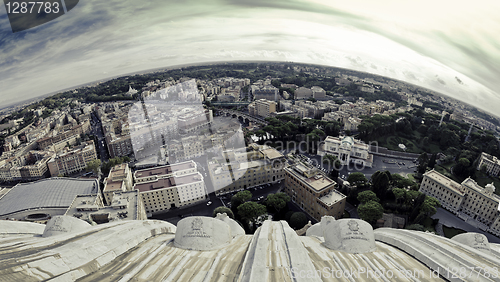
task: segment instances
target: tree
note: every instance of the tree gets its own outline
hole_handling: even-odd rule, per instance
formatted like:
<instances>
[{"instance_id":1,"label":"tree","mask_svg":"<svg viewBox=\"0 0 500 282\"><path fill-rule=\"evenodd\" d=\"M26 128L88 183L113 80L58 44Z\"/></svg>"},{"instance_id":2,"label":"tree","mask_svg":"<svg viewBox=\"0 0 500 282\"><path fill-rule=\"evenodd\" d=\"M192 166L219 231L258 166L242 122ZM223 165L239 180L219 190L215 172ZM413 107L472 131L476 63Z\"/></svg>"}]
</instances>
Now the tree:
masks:
<instances>
[{"instance_id":1,"label":"tree","mask_svg":"<svg viewBox=\"0 0 500 282\"><path fill-rule=\"evenodd\" d=\"M308 222L306 215L302 212L294 212L290 218L290 227L294 228L295 229L300 229L304 227Z\"/></svg>"},{"instance_id":2,"label":"tree","mask_svg":"<svg viewBox=\"0 0 500 282\"><path fill-rule=\"evenodd\" d=\"M252 198L252 193L249 191L245 190L237 193L231 198L231 203L232 207L236 208L240 205L244 203Z\"/></svg>"},{"instance_id":3,"label":"tree","mask_svg":"<svg viewBox=\"0 0 500 282\"><path fill-rule=\"evenodd\" d=\"M237 207L238 213L238 215L242 218L250 221L251 222L255 221L259 216L264 215L267 211L265 206L261 204L259 204L255 202L247 202L242 204Z\"/></svg>"},{"instance_id":4,"label":"tree","mask_svg":"<svg viewBox=\"0 0 500 282\"><path fill-rule=\"evenodd\" d=\"M436 163L437 154L432 154L432 155L428 163L428 167L432 169L433 169Z\"/></svg>"},{"instance_id":5,"label":"tree","mask_svg":"<svg viewBox=\"0 0 500 282\"><path fill-rule=\"evenodd\" d=\"M386 171L377 171L372 175L371 179L373 187L373 190L379 198L384 199L391 176L390 177L390 172Z\"/></svg>"},{"instance_id":6,"label":"tree","mask_svg":"<svg viewBox=\"0 0 500 282\"><path fill-rule=\"evenodd\" d=\"M358 194L357 198L361 204L364 204L370 201L372 201L379 202L380 200L374 192L367 190L369 191L364 191Z\"/></svg>"},{"instance_id":7,"label":"tree","mask_svg":"<svg viewBox=\"0 0 500 282\"><path fill-rule=\"evenodd\" d=\"M418 172L422 174L425 173L427 167L428 161L428 157L427 153L422 153L417 160L418 162Z\"/></svg>"},{"instance_id":8,"label":"tree","mask_svg":"<svg viewBox=\"0 0 500 282\"><path fill-rule=\"evenodd\" d=\"M88 162L86 168L84 169L88 172L92 171L95 174L99 173L98 172L98 170L101 165L101 161L98 159L94 160L90 160L92 161Z\"/></svg>"},{"instance_id":9,"label":"tree","mask_svg":"<svg viewBox=\"0 0 500 282\"><path fill-rule=\"evenodd\" d=\"M363 173L359 172L354 172L349 175L347 179L348 182L353 185L363 185L367 183L368 181L368 180Z\"/></svg>"},{"instance_id":10,"label":"tree","mask_svg":"<svg viewBox=\"0 0 500 282\"><path fill-rule=\"evenodd\" d=\"M426 197L420 208L420 212L425 214L426 216L430 216L435 214L437 212L437 208L440 207L440 203L436 198L428 196L426 196Z\"/></svg>"},{"instance_id":11,"label":"tree","mask_svg":"<svg viewBox=\"0 0 500 282\"><path fill-rule=\"evenodd\" d=\"M392 191L395 197L396 201L396 202L400 203L401 201L405 199L406 194L406 190L405 189L397 188L393 188Z\"/></svg>"},{"instance_id":12,"label":"tree","mask_svg":"<svg viewBox=\"0 0 500 282\"><path fill-rule=\"evenodd\" d=\"M234 214L231 209L228 208L223 206L218 206L220 207L215 208L213 212L213 217L216 217L218 213L224 214L222 213L224 213L229 217L232 219L234 219Z\"/></svg>"},{"instance_id":13,"label":"tree","mask_svg":"<svg viewBox=\"0 0 500 282\"><path fill-rule=\"evenodd\" d=\"M371 224L374 224L378 219L382 218L383 214L383 208L381 204L375 201L368 201L367 203L363 204L358 207L358 214L360 218L366 221Z\"/></svg>"},{"instance_id":14,"label":"tree","mask_svg":"<svg viewBox=\"0 0 500 282\"><path fill-rule=\"evenodd\" d=\"M270 206L274 208L278 213L283 209L290 200L290 197L286 194L281 192L279 193L273 194L269 194L266 199L265 203Z\"/></svg>"}]
</instances>

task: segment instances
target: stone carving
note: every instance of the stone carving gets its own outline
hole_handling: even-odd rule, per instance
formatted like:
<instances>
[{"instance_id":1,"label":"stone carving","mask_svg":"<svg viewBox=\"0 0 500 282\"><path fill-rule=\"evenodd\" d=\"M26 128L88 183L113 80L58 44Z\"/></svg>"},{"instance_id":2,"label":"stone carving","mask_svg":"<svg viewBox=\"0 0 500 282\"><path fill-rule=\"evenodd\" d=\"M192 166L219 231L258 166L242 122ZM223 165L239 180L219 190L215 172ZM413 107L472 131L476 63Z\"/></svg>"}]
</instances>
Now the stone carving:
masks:
<instances>
[{"instance_id":1,"label":"stone carving","mask_svg":"<svg viewBox=\"0 0 500 282\"><path fill-rule=\"evenodd\" d=\"M48 237L56 235L77 232L86 230L92 226L84 221L80 219L70 216L56 216L51 219L47 223L43 233L42 237Z\"/></svg>"},{"instance_id":2,"label":"stone carving","mask_svg":"<svg viewBox=\"0 0 500 282\"><path fill-rule=\"evenodd\" d=\"M323 227L324 241L325 239L324 245L328 248L349 253L365 253L374 251L376 249L373 229L370 224L362 220L356 219L341 219L334 221L320 221ZM324 227L324 222L330 223Z\"/></svg>"},{"instance_id":3,"label":"stone carving","mask_svg":"<svg viewBox=\"0 0 500 282\"><path fill-rule=\"evenodd\" d=\"M199 219L201 218L197 218L192 221L192 230L185 235L182 236L185 237L211 237L210 235L206 234L203 230L203 220Z\"/></svg>"},{"instance_id":4,"label":"stone carving","mask_svg":"<svg viewBox=\"0 0 500 282\"><path fill-rule=\"evenodd\" d=\"M233 237L230 225L220 219L195 216L185 218L178 222L175 236L174 245L179 248L202 251L219 249L229 244Z\"/></svg>"},{"instance_id":5,"label":"stone carving","mask_svg":"<svg viewBox=\"0 0 500 282\"><path fill-rule=\"evenodd\" d=\"M465 233L454 236L451 240L455 241L464 245L474 248L474 249L483 251L489 253L491 252L491 250L488 239L485 235L479 233L475 233L469 232L470 233Z\"/></svg>"}]
</instances>

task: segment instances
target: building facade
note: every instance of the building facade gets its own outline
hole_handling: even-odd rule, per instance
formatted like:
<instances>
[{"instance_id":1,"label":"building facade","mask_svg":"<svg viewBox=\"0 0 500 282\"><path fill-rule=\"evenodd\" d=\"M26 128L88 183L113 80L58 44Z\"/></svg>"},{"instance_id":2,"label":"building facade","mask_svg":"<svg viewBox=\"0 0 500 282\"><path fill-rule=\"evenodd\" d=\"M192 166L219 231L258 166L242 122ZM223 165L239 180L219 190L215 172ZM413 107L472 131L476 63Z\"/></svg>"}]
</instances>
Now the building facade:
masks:
<instances>
[{"instance_id":1,"label":"building facade","mask_svg":"<svg viewBox=\"0 0 500 282\"><path fill-rule=\"evenodd\" d=\"M497 157L489 155L489 154L482 152L481 156L479 158L478 167L477 165L477 170L481 170L484 165L486 169L486 171L489 175L498 176L500 173L500 161Z\"/></svg>"},{"instance_id":2,"label":"building facade","mask_svg":"<svg viewBox=\"0 0 500 282\"><path fill-rule=\"evenodd\" d=\"M113 202L113 195L115 192L128 191L132 190L133 180L131 171L127 163L123 163L113 167L110 171L108 175L104 180L104 184L103 193L105 200L105 204L109 205Z\"/></svg>"},{"instance_id":3,"label":"building facade","mask_svg":"<svg viewBox=\"0 0 500 282\"><path fill-rule=\"evenodd\" d=\"M298 205L312 217L319 221L321 220L321 217L326 215L335 217L337 219L341 218L345 209L346 197L335 189L335 182L315 168L305 164L298 163L284 169L285 173L285 187L284 192L288 194L293 202Z\"/></svg>"},{"instance_id":4,"label":"building facade","mask_svg":"<svg viewBox=\"0 0 500 282\"><path fill-rule=\"evenodd\" d=\"M149 181L142 182L134 184L134 188L139 190L148 216L174 208L181 208L204 201L207 197L207 192L203 177L199 172L188 174L178 176L172 176Z\"/></svg>"},{"instance_id":5,"label":"building facade","mask_svg":"<svg viewBox=\"0 0 500 282\"><path fill-rule=\"evenodd\" d=\"M277 106L276 102L263 99L261 99L255 101L248 105L249 114L251 115L264 117L269 117L272 113L276 112L276 108Z\"/></svg>"},{"instance_id":6,"label":"building facade","mask_svg":"<svg viewBox=\"0 0 500 282\"><path fill-rule=\"evenodd\" d=\"M448 210L469 223L476 226L482 230L487 231L497 236L500 236L500 197L494 193L495 189L494 184L489 184L484 187L480 187L473 179L468 178L460 184L442 175L436 171L432 170L425 173L419 191L435 198L439 200L443 208Z\"/></svg>"},{"instance_id":7,"label":"building facade","mask_svg":"<svg viewBox=\"0 0 500 282\"><path fill-rule=\"evenodd\" d=\"M98 158L96 153L94 141L89 141L84 144L72 150L68 150L62 153L55 156L48 162L48 166L50 173L52 177L60 175L67 175L84 170L89 162Z\"/></svg>"},{"instance_id":8,"label":"building facade","mask_svg":"<svg viewBox=\"0 0 500 282\"><path fill-rule=\"evenodd\" d=\"M351 163L368 167L372 167L373 163L373 155L369 153L369 146L361 141L353 138L349 136L345 136L337 137L327 136L324 142L318 150L318 155L323 156L327 154L336 156L343 165L347 165Z\"/></svg>"},{"instance_id":9,"label":"building facade","mask_svg":"<svg viewBox=\"0 0 500 282\"><path fill-rule=\"evenodd\" d=\"M236 151L232 150L223 151L225 158L216 158L209 161L209 172L216 195L217 194L224 194L234 191L238 191L254 187L277 182L283 180L285 175L283 170L286 164L285 157L275 149L267 146L261 146L253 144L245 150Z\"/></svg>"}]
</instances>

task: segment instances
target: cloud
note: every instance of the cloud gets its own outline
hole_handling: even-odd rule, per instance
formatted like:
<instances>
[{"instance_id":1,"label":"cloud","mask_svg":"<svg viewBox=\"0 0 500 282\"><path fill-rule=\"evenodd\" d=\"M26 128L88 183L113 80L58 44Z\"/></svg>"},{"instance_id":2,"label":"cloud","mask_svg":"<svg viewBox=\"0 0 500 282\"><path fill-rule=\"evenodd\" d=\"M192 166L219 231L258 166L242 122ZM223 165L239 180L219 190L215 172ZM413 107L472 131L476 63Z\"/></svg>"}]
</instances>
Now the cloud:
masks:
<instances>
[{"instance_id":1,"label":"cloud","mask_svg":"<svg viewBox=\"0 0 500 282\"><path fill-rule=\"evenodd\" d=\"M315 0L299 1L190 0L181 2L157 0L148 1L112 0L103 1L87 0L81 2L66 15L46 24L24 32L12 34L4 13L0 15L0 86L3 90L0 100L2 105L77 85L118 75L181 64L229 60L278 60L322 64L370 72L403 80L433 89L493 112L499 106L500 88L500 39L495 35L500 33L500 25L493 8L482 4L466 8L435 3L432 10L422 8L430 2L410 4L384 0L374 2L361 0L344 2ZM467 18L463 18L463 11L470 11ZM426 10L426 18L421 17L421 10Z\"/></svg>"}]
</instances>

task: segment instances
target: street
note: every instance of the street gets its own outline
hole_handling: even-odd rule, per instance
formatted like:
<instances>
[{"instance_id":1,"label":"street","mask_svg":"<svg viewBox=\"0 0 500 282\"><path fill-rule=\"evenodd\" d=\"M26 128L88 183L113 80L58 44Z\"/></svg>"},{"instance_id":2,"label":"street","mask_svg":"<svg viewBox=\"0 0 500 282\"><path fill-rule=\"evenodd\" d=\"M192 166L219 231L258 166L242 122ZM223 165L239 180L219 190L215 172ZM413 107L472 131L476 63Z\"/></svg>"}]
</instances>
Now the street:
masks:
<instances>
[{"instance_id":1,"label":"street","mask_svg":"<svg viewBox=\"0 0 500 282\"><path fill-rule=\"evenodd\" d=\"M166 212L153 215L150 219L155 219L164 220L171 223L175 225L184 217L189 216L206 216L211 217L214 209L220 206L227 206L231 199L232 195L237 194L236 192L218 197L213 193L209 194L209 199L201 203L184 208L178 208L172 209ZM280 183L276 183L269 186L267 184L263 185L262 189L255 189L251 188L247 189L253 194L252 201L262 202L268 194L278 192L283 186L283 181ZM208 201L212 202L212 205L207 205ZM259 201L257 199L260 197L265 197Z\"/></svg>"}]
</instances>

